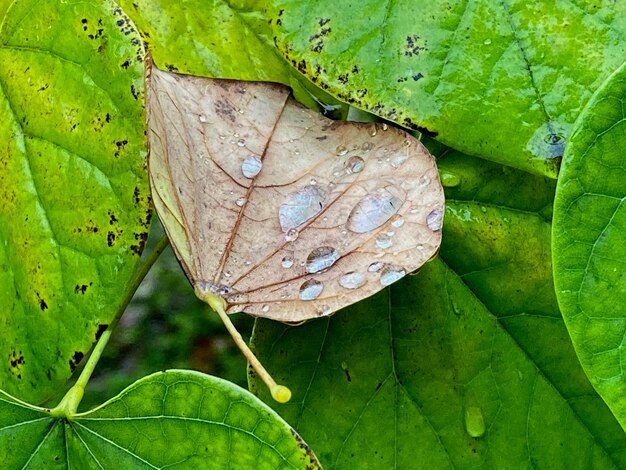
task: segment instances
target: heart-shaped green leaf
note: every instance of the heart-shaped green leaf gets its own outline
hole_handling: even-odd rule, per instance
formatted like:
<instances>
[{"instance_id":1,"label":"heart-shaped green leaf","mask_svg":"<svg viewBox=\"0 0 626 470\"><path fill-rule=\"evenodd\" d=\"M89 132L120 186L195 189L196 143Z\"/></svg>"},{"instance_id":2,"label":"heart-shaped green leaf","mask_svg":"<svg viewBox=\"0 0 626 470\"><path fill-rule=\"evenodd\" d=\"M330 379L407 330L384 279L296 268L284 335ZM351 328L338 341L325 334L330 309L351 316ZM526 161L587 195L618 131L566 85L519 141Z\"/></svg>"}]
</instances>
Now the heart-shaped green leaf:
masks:
<instances>
[{"instance_id":1,"label":"heart-shaped green leaf","mask_svg":"<svg viewBox=\"0 0 626 470\"><path fill-rule=\"evenodd\" d=\"M4 14L0 35L0 143L0 320L0 388L25 400L40 402L63 384L117 311L146 240L150 217L150 199L144 166L146 153L143 108L143 47L134 27L113 2L72 0L57 2L22 0L0 9Z\"/></svg>"},{"instance_id":2,"label":"heart-shaped green leaf","mask_svg":"<svg viewBox=\"0 0 626 470\"><path fill-rule=\"evenodd\" d=\"M191 371L165 371L141 379L95 410L78 415L70 420L54 418L45 412L35 410L0 395L0 459L5 469L34 468L124 469L137 468L208 468L311 469L320 468L316 458L309 448L278 415L246 391L226 381Z\"/></svg>"},{"instance_id":3,"label":"heart-shaped green leaf","mask_svg":"<svg viewBox=\"0 0 626 470\"><path fill-rule=\"evenodd\" d=\"M553 241L554 276L560 306L579 358L592 383L611 408L623 427L626 427L626 377L622 365L625 357L623 348L626 331L626 213L624 202L626 198L626 124L624 112L626 105L626 64L614 73L593 97L576 123L570 143L567 148L555 199Z\"/></svg>"},{"instance_id":4,"label":"heart-shaped green leaf","mask_svg":"<svg viewBox=\"0 0 626 470\"><path fill-rule=\"evenodd\" d=\"M594 90L622 61L626 53L625 1L601 2L549 2L534 0L432 2L428 0L383 2L371 0L350 4L333 0L276 0L269 2L251 2L259 12L264 8L277 47L285 57L312 80L334 96L399 124L429 133L455 149L537 173L555 176L566 138L577 115Z\"/></svg>"},{"instance_id":5,"label":"heart-shaped green leaf","mask_svg":"<svg viewBox=\"0 0 626 470\"><path fill-rule=\"evenodd\" d=\"M511 468L519 466L578 468L620 468L625 465L626 436L604 403L591 387L579 365L558 310L551 280L549 207L555 182L455 153L448 153L438 161L447 193L447 209L440 259L375 297L325 319L294 328L257 319L253 341L258 356L279 380L288 380L294 394L290 404L274 406L314 447L323 464L332 468L465 468L473 466L488 468ZM266 393L253 376L250 383L254 391L265 397Z\"/></svg>"}]
</instances>

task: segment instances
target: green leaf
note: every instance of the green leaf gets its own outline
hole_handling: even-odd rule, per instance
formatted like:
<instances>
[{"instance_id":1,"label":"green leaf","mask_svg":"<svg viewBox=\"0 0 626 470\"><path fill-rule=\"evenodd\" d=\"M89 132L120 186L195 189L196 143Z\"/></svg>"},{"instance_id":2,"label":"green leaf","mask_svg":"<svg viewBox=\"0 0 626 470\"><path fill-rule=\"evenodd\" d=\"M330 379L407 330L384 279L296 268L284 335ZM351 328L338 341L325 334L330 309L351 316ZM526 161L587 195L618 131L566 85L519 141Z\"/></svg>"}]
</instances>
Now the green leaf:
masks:
<instances>
[{"instance_id":1,"label":"green leaf","mask_svg":"<svg viewBox=\"0 0 626 470\"><path fill-rule=\"evenodd\" d=\"M118 7L110 1L85 1L44 2L28 0L2 3L1 11L6 11L0 32L0 143L0 263L0 388L31 403L42 401L62 385L102 331L110 324L125 294L147 237L151 212L148 185L144 167L146 151L143 109L143 50L139 36Z\"/></svg>"},{"instance_id":2,"label":"green leaf","mask_svg":"<svg viewBox=\"0 0 626 470\"><path fill-rule=\"evenodd\" d=\"M454 186L447 188L447 210L440 258L375 297L344 310L333 317L293 328L266 321L257 321L253 341L257 354L275 376L294 391L291 404L274 406L315 449L322 463L329 468L448 468L457 467L512 468L516 467L559 468L622 468L626 463L626 437L608 408L594 392L579 365L558 310L551 280L549 215L542 210L551 203L554 181L450 152L438 160L442 172L455 170ZM265 399L265 392L251 377L251 388ZM509 197L512 187L521 197Z\"/></svg>"},{"instance_id":3,"label":"green leaf","mask_svg":"<svg viewBox=\"0 0 626 470\"><path fill-rule=\"evenodd\" d=\"M626 427L626 383L622 362L624 357L623 344L626 331L626 282L626 211L624 207L626 196L626 125L624 118L624 106L626 102L626 64L615 72L592 98L576 123L570 143L567 148L558 185L554 208L553 252L555 285L560 306L579 358L593 385L608 404L622 425Z\"/></svg>"},{"instance_id":4,"label":"green leaf","mask_svg":"<svg viewBox=\"0 0 626 470\"><path fill-rule=\"evenodd\" d=\"M621 63L626 53L626 0L601 3L527 0L467 2L396 1L384 2L369 0L350 6L335 0L273 0L269 6L259 1L258 9L265 7L275 41L282 54L312 80L334 96L399 124L431 134L455 149L532 172L555 177L565 140L576 117L597 86Z\"/></svg>"},{"instance_id":5,"label":"green leaf","mask_svg":"<svg viewBox=\"0 0 626 470\"><path fill-rule=\"evenodd\" d=\"M291 87L299 101L313 109L319 109L326 114L346 114L348 110L346 106L311 83L286 61L274 47L270 29L261 10L255 8L257 2L248 0L229 2L221 0L187 0L179 3L166 0L120 0L120 4L137 25L153 56L155 62L159 68L184 74L251 81L264 81L282 83Z\"/></svg>"},{"instance_id":6,"label":"green leaf","mask_svg":"<svg viewBox=\"0 0 626 470\"><path fill-rule=\"evenodd\" d=\"M305 468L310 469L319 468L316 458L308 447L278 415L246 391L226 381L195 372L174 370L154 374L137 381L114 398L92 411L80 414L70 420L52 418L47 413L31 409L10 399L0 397L0 458L5 469L35 468L125 469L134 468Z\"/></svg>"}]
</instances>

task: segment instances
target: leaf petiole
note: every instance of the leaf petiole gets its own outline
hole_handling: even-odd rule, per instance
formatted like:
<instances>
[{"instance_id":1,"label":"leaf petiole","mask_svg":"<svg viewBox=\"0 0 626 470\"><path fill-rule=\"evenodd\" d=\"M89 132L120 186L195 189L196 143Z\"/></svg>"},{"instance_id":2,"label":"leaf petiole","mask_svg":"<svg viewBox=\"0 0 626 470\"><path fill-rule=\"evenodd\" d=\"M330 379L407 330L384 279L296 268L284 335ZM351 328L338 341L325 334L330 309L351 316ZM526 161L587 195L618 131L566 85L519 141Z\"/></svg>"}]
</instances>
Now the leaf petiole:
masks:
<instances>
[{"instance_id":1,"label":"leaf petiole","mask_svg":"<svg viewBox=\"0 0 626 470\"><path fill-rule=\"evenodd\" d=\"M285 403L289 401L291 397L291 392L289 388L283 385L277 384L270 374L264 367L251 350L231 321L228 314L225 311L225 301L220 297L209 290L196 286L196 295L210 306L220 317L235 343L253 368L269 389L274 400L280 403Z\"/></svg>"},{"instance_id":2,"label":"leaf petiole","mask_svg":"<svg viewBox=\"0 0 626 470\"><path fill-rule=\"evenodd\" d=\"M136 270L125 296L121 302L114 320L109 328L103 332L90 355L86 364L76 382L68 391L59 404L48 412L55 417L63 417L71 420L77 413L78 407L83 397L86 386L112 334L113 329L126 309L133 297L135 292L151 268L169 243L167 236L163 235L159 240L146 259Z\"/></svg>"}]
</instances>

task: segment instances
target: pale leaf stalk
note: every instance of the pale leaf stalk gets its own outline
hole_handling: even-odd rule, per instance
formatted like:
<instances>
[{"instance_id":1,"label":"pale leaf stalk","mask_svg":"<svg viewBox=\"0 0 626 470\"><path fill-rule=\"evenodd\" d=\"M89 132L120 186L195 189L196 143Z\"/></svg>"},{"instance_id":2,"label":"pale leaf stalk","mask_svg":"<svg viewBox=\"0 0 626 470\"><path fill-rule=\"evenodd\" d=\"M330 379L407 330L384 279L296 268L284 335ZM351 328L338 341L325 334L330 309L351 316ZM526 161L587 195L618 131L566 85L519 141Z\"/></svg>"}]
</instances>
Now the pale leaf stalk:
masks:
<instances>
[{"instance_id":1,"label":"pale leaf stalk","mask_svg":"<svg viewBox=\"0 0 626 470\"><path fill-rule=\"evenodd\" d=\"M72 419L77 413L78 406L82 400L86 386L112 334L113 330L132 299L137 289L151 268L169 243L167 236L163 235L159 240L144 262L138 267L130 283L130 287L127 291L109 328L102 333L87 362L76 382L68 391L59 404L54 408L48 411L52 416Z\"/></svg>"},{"instance_id":2,"label":"pale leaf stalk","mask_svg":"<svg viewBox=\"0 0 626 470\"><path fill-rule=\"evenodd\" d=\"M277 384L270 374L250 349L234 325L225 311L225 302L222 298L210 291L196 287L196 295L205 302L218 314L235 343L246 358L248 362L268 388L274 400L280 403L285 403L289 401L291 397L291 390L285 386Z\"/></svg>"}]
</instances>

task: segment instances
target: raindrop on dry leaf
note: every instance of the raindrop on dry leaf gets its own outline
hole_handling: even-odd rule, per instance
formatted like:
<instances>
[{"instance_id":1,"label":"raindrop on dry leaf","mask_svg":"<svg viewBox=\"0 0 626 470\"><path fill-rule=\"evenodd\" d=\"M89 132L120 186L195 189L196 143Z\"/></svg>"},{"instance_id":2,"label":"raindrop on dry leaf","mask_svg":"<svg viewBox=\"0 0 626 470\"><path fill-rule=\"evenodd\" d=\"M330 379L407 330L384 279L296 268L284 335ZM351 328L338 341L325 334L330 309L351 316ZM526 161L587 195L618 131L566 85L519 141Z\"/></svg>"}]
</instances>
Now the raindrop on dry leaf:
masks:
<instances>
[{"instance_id":1,"label":"raindrop on dry leaf","mask_svg":"<svg viewBox=\"0 0 626 470\"><path fill-rule=\"evenodd\" d=\"M257 156L250 156L244 160L241 167L242 173L245 177L251 179L258 175L262 168L262 163L261 159Z\"/></svg>"},{"instance_id":2,"label":"raindrop on dry leaf","mask_svg":"<svg viewBox=\"0 0 626 470\"><path fill-rule=\"evenodd\" d=\"M350 273L343 274L338 281L341 286L347 289L356 289L362 286L366 282L366 278L362 273L358 272L348 272Z\"/></svg>"},{"instance_id":3,"label":"raindrop on dry leaf","mask_svg":"<svg viewBox=\"0 0 626 470\"><path fill-rule=\"evenodd\" d=\"M364 167L364 161L361 157L357 156L353 156L348 160L347 164L348 168L351 173L358 173L362 171Z\"/></svg>"},{"instance_id":4,"label":"raindrop on dry leaf","mask_svg":"<svg viewBox=\"0 0 626 470\"><path fill-rule=\"evenodd\" d=\"M292 267L294 263L294 261L292 257L290 256L286 256L282 259L281 264L282 267L287 269Z\"/></svg>"},{"instance_id":5,"label":"raindrop on dry leaf","mask_svg":"<svg viewBox=\"0 0 626 470\"><path fill-rule=\"evenodd\" d=\"M406 275L406 271L402 268L397 266L387 266L381 271L380 280L381 285L387 286L395 282L400 279Z\"/></svg>"},{"instance_id":6,"label":"raindrop on dry leaf","mask_svg":"<svg viewBox=\"0 0 626 470\"><path fill-rule=\"evenodd\" d=\"M391 217L397 213L405 199L402 190L392 186L378 189L359 200L352 210L347 221L347 228L356 233L365 233L370 232L380 227L388 221Z\"/></svg>"},{"instance_id":7,"label":"raindrop on dry leaf","mask_svg":"<svg viewBox=\"0 0 626 470\"><path fill-rule=\"evenodd\" d=\"M299 298L302 300L309 301L317 299L321 293L323 289L323 284L315 279L309 279L303 283L300 287L299 292Z\"/></svg>"},{"instance_id":8,"label":"raindrop on dry leaf","mask_svg":"<svg viewBox=\"0 0 626 470\"><path fill-rule=\"evenodd\" d=\"M419 267L434 256L440 246L444 196L434 161L419 141L393 126L332 121L295 103L286 87L264 83L245 83L178 75L153 68L147 81L147 104L151 153L149 168L155 206L175 251L197 294L227 313L242 312L292 323L329 314L371 295Z\"/></svg>"},{"instance_id":9,"label":"raindrop on dry leaf","mask_svg":"<svg viewBox=\"0 0 626 470\"><path fill-rule=\"evenodd\" d=\"M339 258L339 253L334 247L325 246L314 249L308 256L306 262L306 271L309 273L317 273L329 269Z\"/></svg>"},{"instance_id":10,"label":"raindrop on dry leaf","mask_svg":"<svg viewBox=\"0 0 626 470\"><path fill-rule=\"evenodd\" d=\"M290 242L294 241L298 238L299 234L299 232L295 229L289 229L285 234L285 241Z\"/></svg>"},{"instance_id":11,"label":"raindrop on dry leaf","mask_svg":"<svg viewBox=\"0 0 626 470\"><path fill-rule=\"evenodd\" d=\"M371 272L377 272L381 270L383 266L383 263L381 262L373 262L375 263L371 263L368 267L368 271Z\"/></svg>"},{"instance_id":12,"label":"raindrop on dry leaf","mask_svg":"<svg viewBox=\"0 0 626 470\"><path fill-rule=\"evenodd\" d=\"M315 185L316 182L306 186L287 195L280 206L279 213L279 220L282 230L286 233L290 230L300 226L320 213L323 208L324 198L323 191Z\"/></svg>"},{"instance_id":13,"label":"raindrop on dry leaf","mask_svg":"<svg viewBox=\"0 0 626 470\"><path fill-rule=\"evenodd\" d=\"M379 248L384 249L388 248L392 245L392 241L390 236L384 233L379 235L376 239L376 246Z\"/></svg>"},{"instance_id":14,"label":"raindrop on dry leaf","mask_svg":"<svg viewBox=\"0 0 626 470\"><path fill-rule=\"evenodd\" d=\"M426 220L428 228L434 231L438 231L441 230L443 222L443 211L438 209L433 211L429 213Z\"/></svg>"}]
</instances>

